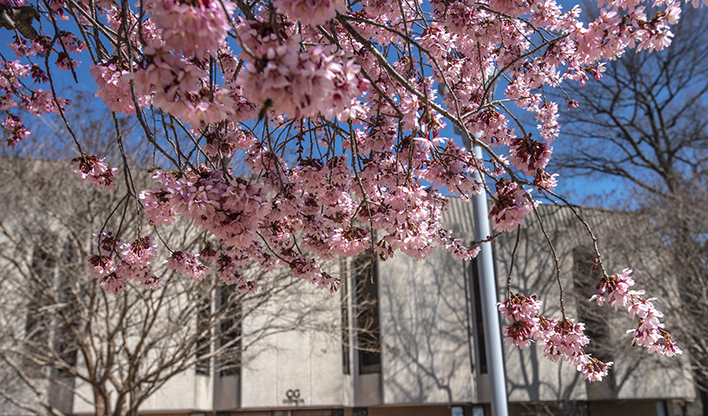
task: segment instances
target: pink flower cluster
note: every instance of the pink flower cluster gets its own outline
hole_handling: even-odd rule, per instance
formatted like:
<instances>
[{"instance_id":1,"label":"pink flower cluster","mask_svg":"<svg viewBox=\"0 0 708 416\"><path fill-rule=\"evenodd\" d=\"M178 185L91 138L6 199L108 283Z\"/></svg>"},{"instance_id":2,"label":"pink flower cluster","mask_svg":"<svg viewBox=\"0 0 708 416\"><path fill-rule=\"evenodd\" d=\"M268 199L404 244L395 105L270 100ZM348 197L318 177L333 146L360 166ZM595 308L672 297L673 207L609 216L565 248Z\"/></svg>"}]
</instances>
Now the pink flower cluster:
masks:
<instances>
[{"instance_id":1,"label":"pink flower cluster","mask_svg":"<svg viewBox=\"0 0 708 416\"><path fill-rule=\"evenodd\" d=\"M368 81L358 76L360 68L353 60L345 58L343 53L334 46L326 47L319 45L302 50L300 35L292 35L284 39L278 37L264 29L264 23L242 20L237 29L246 49L240 56L247 60L246 69L239 74L238 83L243 86L244 96L253 102L263 104L266 109L271 109L279 114L286 114L292 118L311 117L321 112L326 118L335 117L340 121L346 121L355 118L364 111L357 99L368 89Z\"/></svg>"},{"instance_id":2,"label":"pink flower cluster","mask_svg":"<svg viewBox=\"0 0 708 416\"><path fill-rule=\"evenodd\" d=\"M545 171L546 166L551 157L552 151L552 147L550 141L544 142L539 142L532 139L528 137L515 138L510 140L509 149L509 161L526 175L535 177L533 183L538 186L539 191L554 189L557 184L556 178L558 174L550 174Z\"/></svg>"},{"instance_id":3,"label":"pink flower cluster","mask_svg":"<svg viewBox=\"0 0 708 416\"><path fill-rule=\"evenodd\" d=\"M119 294L125 289L128 279L142 283L143 287L150 289L156 289L161 287L163 283L162 278L155 275L150 271L150 266L154 259L156 247L149 236L139 237L129 245L118 238L110 230L96 235L96 240L98 248L98 254L90 256L88 260L92 273L99 281L100 286L105 290L112 293Z\"/></svg>"},{"instance_id":4,"label":"pink flower cluster","mask_svg":"<svg viewBox=\"0 0 708 416\"><path fill-rule=\"evenodd\" d=\"M589 301L594 301L601 306L606 302L616 309L622 308L628 311L630 319L638 318L638 328L626 331L632 334L632 345L638 345L648 348L649 353L657 352L662 355L672 357L677 354L682 354L682 350L672 341L670 333L664 329L665 325L658 319L663 317L663 313L656 309L652 302L655 298L643 299L645 291L629 289L636 284L631 276L632 270L624 269L620 274L604 277L597 286L599 293L593 296Z\"/></svg>"},{"instance_id":5,"label":"pink flower cluster","mask_svg":"<svg viewBox=\"0 0 708 416\"><path fill-rule=\"evenodd\" d=\"M248 259L234 257L229 250L223 250L216 252L208 241L200 254L195 254L187 252L175 251L171 255L165 262L166 268L178 271L182 274L195 280L202 280L212 273L212 268L207 266L207 264L213 264L213 268L221 281L228 285L233 285L238 292L243 293L254 293L258 288L258 282L255 280L247 280L243 275L239 267L250 262Z\"/></svg>"},{"instance_id":6,"label":"pink flower cluster","mask_svg":"<svg viewBox=\"0 0 708 416\"><path fill-rule=\"evenodd\" d=\"M19 60L11 61L4 60L0 62L0 110L6 110L17 107L20 103L23 108L35 116L39 116L46 113L59 113L57 103L63 108L70 104L70 100L63 99L59 97L53 97L51 91L44 91L43 89L29 90L26 86L23 78L31 76L37 80L44 80L46 77L43 72L38 72L36 66L22 65Z\"/></svg>"},{"instance_id":7,"label":"pink flower cluster","mask_svg":"<svg viewBox=\"0 0 708 416\"><path fill-rule=\"evenodd\" d=\"M231 18L236 8L230 0L155 0L151 18L158 29L162 29L162 38L164 39L166 48L170 50L181 51L186 58L194 55L197 59L202 59L209 55L218 56L218 48L226 38L228 32L231 28L230 23Z\"/></svg>"},{"instance_id":8,"label":"pink flower cluster","mask_svg":"<svg viewBox=\"0 0 708 416\"><path fill-rule=\"evenodd\" d=\"M61 34L61 46L69 52L74 53L80 53L86 50L86 43L78 38L74 34L67 32L63 31Z\"/></svg>"},{"instance_id":9,"label":"pink flower cluster","mask_svg":"<svg viewBox=\"0 0 708 416\"><path fill-rule=\"evenodd\" d=\"M175 213L194 220L196 225L208 229L227 244L240 248L247 248L255 242L260 222L270 210L270 206L266 202L266 188L259 184L251 184L237 178L230 183L226 182L219 171L211 172L205 169L200 171L188 171L185 177L176 177L171 173L157 172L154 178L163 184L159 191L143 191L140 196L147 216L153 224L170 224L175 218Z\"/></svg>"},{"instance_id":10,"label":"pink flower cluster","mask_svg":"<svg viewBox=\"0 0 708 416\"><path fill-rule=\"evenodd\" d=\"M59 98L55 101L51 91L45 91L41 89L37 89L28 97L24 97L24 108L35 116L39 116L43 114L55 113L59 114L60 112L57 106L57 100L59 104L63 112L66 105L70 105L70 100L67 100Z\"/></svg>"},{"instance_id":11,"label":"pink flower cluster","mask_svg":"<svg viewBox=\"0 0 708 416\"><path fill-rule=\"evenodd\" d=\"M510 157L509 161L527 175L534 176L539 169L544 169L550 159L552 151L552 147L548 143L535 141L528 137L517 138L512 139L510 145Z\"/></svg>"},{"instance_id":12,"label":"pink flower cluster","mask_svg":"<svg viewBox=\"0 0 708 416\"><path fill-rule=\"evenodd\" d=\"M95 96L102 98L104 104L108 106L111 110L117 113L129 114L135 114L135 105L132 97L128 74L128 71L119 69L114 63L107 63L105 64L91 65L90 74L96 79L97 89ZM135 94L140 106L145 107L149 106L150 102L149 96L142 94Z\"/></svg>"},{"instance_id":13,"label":"pink flower cluster","mask_svg":"<svg viewBox=\"0 0 708 416\"><path fill-rule=\"evenodd\" d=\"M200 262L198 258L199 256L192 253L180 251L174 251L171 255L165 262L165 266L169 269L175 270L186 276L198 281L203 279L211 273L211 269Z\"/></svg>"},{"instance_id":14,"label":"pink flower cluster","mask_svg":"<svg viewBox=\"0 0 708 416\"><path fill-rule=\"evenodd\" d=\"M227 155L238 150L246 151L249 168L261 178L256 182L249 182L241 178L225 179L221 167L213 170L202 167L179 174L174 172L156 174L155 179L160 185L159 189L143 191L140 196L145 214L154 225L170 225L180 216L191 219L218 239L221 262L216 271L223 280L244 289L240 268L254 262L265 269L280 264L291 269L293 275L323 287L336 288L339 280L322 271L319 261L305 255L301 250L311 252L325 260L339 255L354 256L371 246L371 232L354 222L370 223L387 232L376 244L377 253L383 258L391 257L397 250L422 259L438 246L446 247L457 256L468 259L476 255L478 248L468 246L441 227L439 221L446 204L445 198L437 192L414 184L407 187L396 186L396 181L404 179L407 172L396 165L392 154L386 159L387 169L380 169L381 161L373 159L367 162L360 173L361 188L345 157L332 157L323 164L317 159L303 159L292 169L249 134L240 133L236 130L236 141L219 131L206 134L210 154L220 150ZM416 158L425 158L431 147L411 140ZM275 256L268 255L264 250L265 245ZM401 148L401 154L410 154L409 150Z\"/></svg>"},{"instance_id":15,"label":"pink flower cluster","mask_svg":"<svg viewBox=\"0 0 708 416\"><path fill-rule=\"evenodd\" d=\"M280 13L287 14L290 19L299 21L304 24L315 25L319 25L324 24L335 17L337 12L344 12L346 8L346 3L342 0L275 0L274 5Z\"/></svg>"},{"instance_id":16,"label":"pink flower cluster","mask_svg":"<svg viewBox=\"0 0 708 416\"><path fill-rule=\"evenodd\" d=\"M493 195L494 204L490 210L489 217L492 220L493 228L499 231L512 231L518 226L524 224L524 216L532 211L537 203L533 201L528 191L525 190L515 182L508 181L501 179L496 182L497 192Z\"/></svg>"},{"instance_id":17,"label":"pink flower cluster","mask_svg":"<svg viewBox=\"0 0 708 416\"><path fill-rule=\"evenodd\" d=\"M226 252L222 251L216 260L216 274L222 282L228 285L233 285L239 293L252 293L256 291L258 287L258 284L256 280L248 281L242 273L240 268L244 263L243 259L233 257Z\"/></svg>"},{"instance_id":18,"label":"pink flower cluster","mask_svg":"<svg viewBox=\"0 0 708 416\"><path fill-rule=\"evenodd\" d=\"M6 131L6 138L8 147L14 147L18 143L24 138L28 137L30 133L25 127L20 118L14 115L8 115L5 119L3 123L3 127Z\"/></svg>"},{"instance_id":19,"label":"pink flower cluster","mask_svg":"<svg viewBox=\"0 0 708 416\"><path fill-rule=\"evenodd\" d=\"M73 172L79 174L82 180L86 181L87 180L94 185L103 189L110 190L116 185L113 179L118 168L108 168L108 165L104 161L104 159L99 159L97 155L81 155L80 157L72 159L72 163L79 162L79 169L72 170Z\"/></svg>"},{"instance_id":20,"label":"pink flower cluster","mask_svg":"<svg viewBox=\"0 0 708 416\"><path fill-rule=\"evenodd\" d=\"M57 67L63 70L73 70L79 66L80 62L72 59L67 53L63 52L59 52L57 55L57 59L55 63Z\"/></svg>"},{"instance_id":21,"label":"pink flower cluster","mask_svg":"<svg viewBox=\"0 0 708 416\"><path fill-rule=\"evenodd\" d=\"M11 8L21 7L26 5L28 1L24 0L0 0L0 4Z\"/></svg>"},{"instance_id":22,"label":"pink flower cluster","mask_svg":"<svg viewBox=\"0 0 708 416\"><path fill-rule=\"evenodd\" d=\"M612 363L602 363L584 352L583 347L589 343L589 339L584 335L584 323L575 323L570 319L560 320L556 318L547 318L540 313L542 303L533 295L529 297L519 294L512 294L507 301L498 304L498 308L512 324L503 328L507 341L524 348L529 346L533 339L544 345L544 357L554 362L562 359L576 365L579 371L583 372L585 378L592 381L601 380L607 373ZM589 300L601 305L608 303L617 309L621 307L627 310L631 319L638 318L639 323L637 329L628 331L632 336L632 345L640 345L648 348L649 353L657 352L670 357L683 352L671 339L669 332L664 329L665 325L658 320L664 315L655 308L650 299L641 298L645 291L630 290L635 283L631 276L631 270L625 269L622 273L602 278L597 287L598 293Z\"/></svg>"},{"instance_id":23,"label":"pink flower cluster","mask_svg":"<svg viewBox=\"0 0 708 416\"><path fill-rule=\"evenodd\" d=\"M169 49L157 49L150 47L146 47L145 52L147 63L145 68L127 76L135 81L136 93L142 96L151 96L154 104L198 127L205 124L221 122L233 113L234 102L229 89L217 89L213 91L206 87L203 81L207 74L205 70L176 55L172 54Z\"/></svg>"},{"instance_id":24,"label":"pink flower cluster","mask_svg":"<svg viewBox=\"0 0 708 416\"><path fill-rule=\"evenodd\" d=\"M359 209L358 217L363 223L371 222L374 227L385 231L386 235L380 239L375 248L381 259L391 258L398 249L407 255L420 259L427 257L438 246L444 247L462 258L469 259L475 256L478 251L477 247L465 246L462 240L454 238L449 230L444 230L439 221L447 205L447 199L434 188L426 187L419 183L404 184L409 172L414 171L419 178L427 177L435 181L435 174L445 168L437 169L433 153L434 148L425 137L409 140L394 153L386 152L367 159L360 173L361 185L353 188L355 195L362 199L367 196L369 203ZM475 190L475 183L460 180L461 170L459 176L450 178L450 182L465 187L471 191ZM396 162L408 159L411 163L410 170L404 165ZM474 168L463 163L465 170ZM426 168L433 171L427 176Z\"/></svg>"},{"instance_id":25,"label":"pink flower cluster","mask_svg":"<svg viewBox=\"0 0 708 416\"><path fill-rule=\"evenodd\" d=\"M25 39L19 36L15 36L14 42L6 45L11 48L17 57L29 57L38 54L42 54L47 53L51 40L48 36L40 36L30 41L29 46Z\"/></svg>"},{"instance_id":26,"label":"pink flower cluster","mask_svg":"<svg viewBox=\"0 0 708 416\"><path fill-rule=\"evenodd\" d=\"M219 129L205 133L206 142L202 148L204 152L215 160L219 160L223 157L229 157L233 155L238 151L248 149L255 145L256 141L252 133L245 131L237 127L230 123L228 123L225 128Z\"/></svg>"},{"instance_id":27,"label":"pink flower cluster","mask_svg":"<svg viewBox=\"0 0 708 416\"><path fill-rule=\"evenodd\" d=\"M540 314L542 302L537 299L535 295L529 297L519 294L512 294L506 302L497 305L500 311L512 324L503 328L506 340L523 348L530 346L534 339L544 346L544 357L555 363L560 359L576 365L578 371L581 371L585 379L592 381L600 381L607 375L612 362L604 363L592 357L584 351L583 347L589 343L589 339L584 335L584 323L574 323L572 319L547 318Z\"/></svg>"}]
</instances>

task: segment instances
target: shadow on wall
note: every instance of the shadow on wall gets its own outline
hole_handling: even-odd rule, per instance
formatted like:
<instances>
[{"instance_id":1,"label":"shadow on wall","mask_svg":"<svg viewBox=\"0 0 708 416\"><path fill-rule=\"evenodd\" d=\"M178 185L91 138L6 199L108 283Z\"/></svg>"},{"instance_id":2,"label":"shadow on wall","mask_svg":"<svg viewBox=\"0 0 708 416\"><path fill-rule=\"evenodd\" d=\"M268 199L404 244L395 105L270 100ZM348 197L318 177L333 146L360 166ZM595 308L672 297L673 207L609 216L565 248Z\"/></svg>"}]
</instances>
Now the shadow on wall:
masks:
<instances>
[{"instance_id":1,"label":"shadow on wall","mask_svg":"<svg viewBox=\"0 0 708 416\"><path fill-rule=\"evenodd\" d=\"M452 258L449 252L439 250L426 260L418 261L406 256L400 256L379 264L383 370L384 400L385 404L404 403L468 402L476 400L473 391L470 335L469 328L470 321L465 268L464 262Z\"/></svg>"}]
</instances>

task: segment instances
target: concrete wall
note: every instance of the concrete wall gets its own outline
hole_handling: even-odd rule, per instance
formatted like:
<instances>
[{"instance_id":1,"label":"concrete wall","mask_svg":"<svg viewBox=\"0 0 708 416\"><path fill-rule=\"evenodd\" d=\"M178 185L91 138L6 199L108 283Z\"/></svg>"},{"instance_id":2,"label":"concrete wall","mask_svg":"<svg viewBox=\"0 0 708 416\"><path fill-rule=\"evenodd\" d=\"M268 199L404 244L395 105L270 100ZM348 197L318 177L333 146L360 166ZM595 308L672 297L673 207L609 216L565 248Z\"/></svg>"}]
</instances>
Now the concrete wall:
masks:
<instances>
[{"instance_id":1,"label":"concrete wall","mask_svg":"<svg viewBox=\"0 0 708 416\"><path fill-rule=\"evenodd\" d=\"M543 348L534 343L529 348L523 349L504 341L504 349L508 396L510 401L535 401L586 400L587 396L582 374L576 371L575 367L564 362L552 363L543 357ZM528 215L526 224L520 228L521 233L511 276L511 292L526 295L536 294L543 303L541 313L548 317L560 317L560 292L556 272L556 267L550 247L538 224ZM554 246L559 263L560 277L564 290L564 304L566 316L577 321L578 316L573 291L573 277L572 273L574 240L569 241L568 231L564 226L563 222L549 214L543 217L548 223L546 230L550 239ZM507 299L506 286L516 239L515 232L498 238L494 245L498 292L498 300ZM510 324L502 315L500 321L503 327Z\"/></svg>"},{"instance_id":2,"label":"concrete wall","mask_svg":"<svg viewBox=\"0 0 708 416\"><path fill-rule=\"evenodd\" d=\"M342 406L344 401L344 378L342 373L341 326L339 297L318 289L304 282L298 282L295 297L292 292L275 297L261 307L262 312L245 318L243 323L244 343L247 347L243 352L243 364L241 374L241 405L244 409L253 408L289 408L297 406ZM292 329L254 340L252 335L265 325ZM314 309L305 319L299 312L304 309ZM285 303L290 305L283 309ZM270 313L277 310L277 314Z\"/></svg>"},{"instance_id":3,"label":"concrete wall","mask_svg":"<svg viewBox=\"0 0 708 416\"><path fill-rule=\"evenodd\" d=\"M385 404L467 402L476 400L471 359L472 355L469 328L469 305L466 293L466 275L463 262L452 259L449 252L437 251L426 260L418 261L404 255L399 255L379 265L379 290L381 323L383 400Z\"/></svg>"}]
</instances>

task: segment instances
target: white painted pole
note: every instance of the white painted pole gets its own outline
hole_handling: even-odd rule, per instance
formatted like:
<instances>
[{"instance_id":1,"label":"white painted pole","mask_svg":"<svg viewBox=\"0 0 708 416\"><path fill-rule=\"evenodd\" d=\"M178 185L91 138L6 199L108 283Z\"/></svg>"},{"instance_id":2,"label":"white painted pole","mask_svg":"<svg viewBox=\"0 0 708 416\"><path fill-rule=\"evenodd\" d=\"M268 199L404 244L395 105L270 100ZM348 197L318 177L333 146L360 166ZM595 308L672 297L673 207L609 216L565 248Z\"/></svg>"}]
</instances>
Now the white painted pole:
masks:
<instances>
[{"instance_id":1,"label":"white painted pole","mask_svg":"<svg viewBox=\"0 0 708 416\"><path fill-rule=\"evenodd\" d=\"M497 298L493 255L491 241L480 244L481 250L477 258L480 283L480 292L485 338L485 346L487 354L490 388L492 416L508 416L508 408L505 373L498 311L496 306ZM488 214L487 196L484 191L473 198L473 206L476 240L480 241L486 239L490 234ZM482 146L474 145L474 154L477 159L482 157ZM478 181L484 180L477 172L474 179Z\"/></svg>"},{"instance_id":2,"label":"white painted pole","mask_svg":"<svg viewBox=\"0 0 708 416\"><path fill-rule=\"evenodd\" d=\"M481 250L477 258L481 304L485 337L485 345L488 363L492 416L508 416L508 407L505 372L498 311L496 306L497 302L496 283L491 241L480 244ZM484 191L472 198L475 229L475 239L480 242L491 235L489 226L487 196ZM480 159L484 156L481 146L466 141L462 131L455 127L455 133L461 136L469 151L473 151L475 158ZM481 183L484 179L477 171L474 176L475 180ZM445 89L444 84L439 84L439 91L442 96ZM493 95L496 85L491 88L491 94ZM475 139L480 136L476 133ZM490 77L495 73L491 72Z\"/></svg>"}]
</instances>

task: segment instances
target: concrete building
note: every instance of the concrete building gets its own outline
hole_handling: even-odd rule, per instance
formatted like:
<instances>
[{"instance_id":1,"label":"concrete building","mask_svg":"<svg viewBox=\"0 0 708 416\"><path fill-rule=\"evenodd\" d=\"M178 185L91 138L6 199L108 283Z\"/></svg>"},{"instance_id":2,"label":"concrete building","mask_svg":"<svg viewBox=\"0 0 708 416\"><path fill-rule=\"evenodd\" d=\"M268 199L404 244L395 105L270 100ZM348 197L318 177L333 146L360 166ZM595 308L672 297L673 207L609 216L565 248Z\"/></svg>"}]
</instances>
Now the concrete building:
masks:
<instances>
[{"instance_id":1,"label":"concrete building","mask_svg":"<svg viewBox=\"0 0 708 416\"><path fill-rule=\"evenodd\" d=\"M330 305L322 321L339 320L348 336L342 343L338 333L294 331L268 336L244 353L239 374L228 375L188 373L178 376L145 404L146 413L233 416L282 416L489 415L487 369L474 262L462 262L444 251L439 251L423 262L401 255L372 267L364 260L343 260L338 266L348 282L339 296L308 288L308 301ZM602 383L587 383L571 365L546 361L535 346L523 351L505 342L504 355L511 415L646 415L668 416L679 412L674 406L694 397L693 387L681 359L659 359L637 349L613 347L630 342L623 330L633 325L623 314L608 310L599 312L601 325L590 328L604 345L592 352L616 363L611 376ZM592 275L592 254L581 243L583 231L568 209L541 207L544 223L557 251L564 281L566 313L585 321L588 308L577 307L588 298L586 288L597 284ZM559 293L550 250L537 223L530 221L522 229L511 287L514 292L539 294L544 301L544 315L559 315ZM514 234L501 236L494 245L500 299L505 297L506 280L514 243ZM471 205L454 199L444 222L463 236L473 236ZM245 337L259 321L244 321L242 329ZM91 408L75 406L74 413L85 414ZM365 311L357 310L358 304L366 302ZM602 223L602 218L594 217L593 222ZM372 296L378 300L372 309Z\"/></svg>"},{"instance_id":2,"label":"concrete building","mask_svg":"<svg viewBox=\"0 0 708 416\"><path fill-rule=\"evenodd\" d=\"M212 365L191 368L173 377L141 406L141 415L188 416L481 416L490 414L486 356L475 263L454 259L448 252L438 251L423 262L401 255L384 262L371 263L365 258L342 260L332 265L332 272L339 272L346 282L337 295L300 284L295 301L302 305L319 305L308 325L248 340L265 324L264 315L254 314L243 320L239 329L244 345L237 368L220 372ZM610 376L604 383L587 383L571 365L543 360L542 351L534 346L524 350L505 343L504 356L511 415L616 415L679 416L682 402L694 400L694 389L682 359L660 359L629 347L625 330L634 324L621 314L608 309L597 313L583 305L598 278L592 274L593 255L581 225L568 209L541 206L539 210L547 233L555 247L565 291L565 306L567 315L589 322L588 330L601 344L590 350L596 357L616 362ZM526 294L538 293L544 302L544 315L559 314L559 291L555 276L556 267L547 242L537 222L529 220L521 229L510 290ZM499 299L506 298L506 282L516 238L514 233L497 237L494 247ZM443 223L458 234L471 240L473 233L471 205L454 199ZM64 396L66 412L77 415L92 415L93 407L88 401ZM273 310L294 299L286 293L258 305L261 310ZM612 217L589 210L590 222L602 229ZM73 383L76 395L91 397L90 387L77 379ZM284 312L272 319L290 322L299 318Z\"/></svg>"}]
</instances>

